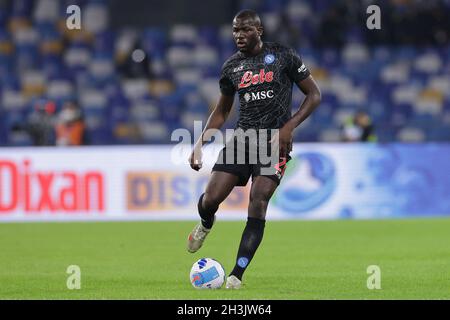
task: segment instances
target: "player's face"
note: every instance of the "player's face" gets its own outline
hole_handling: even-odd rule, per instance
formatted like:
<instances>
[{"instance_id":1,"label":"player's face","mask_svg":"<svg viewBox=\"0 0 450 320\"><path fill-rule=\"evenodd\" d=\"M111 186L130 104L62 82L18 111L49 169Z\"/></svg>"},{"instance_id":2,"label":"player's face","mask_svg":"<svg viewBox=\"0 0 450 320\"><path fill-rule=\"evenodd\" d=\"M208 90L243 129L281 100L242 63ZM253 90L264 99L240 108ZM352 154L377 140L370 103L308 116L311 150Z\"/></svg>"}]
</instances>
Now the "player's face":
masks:
<instances>
[{"instance_id":1,"label":"player's face","mask_svg":"<svg viewBox=\"0 0 450 320\"><path fill-rule=\"evenodd\" d=\"M233 36L236 44L238 48L241 52L248 52L252 50L256 46L260 40L261 33L261 27L255 25L254 21L250 19L234 19L233 24Z\"/></svg>"}]
</instances>

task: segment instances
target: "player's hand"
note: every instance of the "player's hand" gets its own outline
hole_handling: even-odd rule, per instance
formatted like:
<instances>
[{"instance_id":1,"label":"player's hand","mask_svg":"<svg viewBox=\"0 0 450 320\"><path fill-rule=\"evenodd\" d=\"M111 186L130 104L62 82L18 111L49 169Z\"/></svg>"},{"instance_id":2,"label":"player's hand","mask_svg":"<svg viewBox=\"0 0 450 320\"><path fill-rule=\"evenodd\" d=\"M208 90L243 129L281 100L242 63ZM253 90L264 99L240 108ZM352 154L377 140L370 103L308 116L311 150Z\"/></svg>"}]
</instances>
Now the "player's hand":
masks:
<instances>
[{"instance_id":1,"label":"player's hand","mask_svg":"<svg viewBox=\"0 0 450 320\"><path fill-rule=\"evenodd\" d=\"M293 135L293 131L290 127L286 126L283 126L282 128L278 130L277 134L274 135L270 143L276 146L278 143L280 157L286 157L292 150Z\"/></svg>"},{"instance_id":2,"label":"player's hand","mask_svg":"<svg viewBox=\"0 0 450 320\"><path fill-rule=\"evenodd\" d=\"M202 165L202 153L201 146L198 146L196 145L193 150L190 156L188 161L192 169L198 171L201 169Z\"/></svg>"}]
</instances>

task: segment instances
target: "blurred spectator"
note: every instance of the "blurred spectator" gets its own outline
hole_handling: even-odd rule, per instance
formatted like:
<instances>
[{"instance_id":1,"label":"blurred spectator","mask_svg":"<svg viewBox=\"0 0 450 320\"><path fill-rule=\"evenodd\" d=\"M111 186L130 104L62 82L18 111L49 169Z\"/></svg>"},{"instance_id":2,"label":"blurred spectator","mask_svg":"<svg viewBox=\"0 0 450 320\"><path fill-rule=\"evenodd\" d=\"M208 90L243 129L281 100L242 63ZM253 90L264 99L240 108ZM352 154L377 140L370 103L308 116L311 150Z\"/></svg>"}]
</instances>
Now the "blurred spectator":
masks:
<instances>
[{"instance_id":1,"label":"blurred spectator","mask_svg":"<svg viewBox=\"0 0 450 320\"><path fill-rule=\"evenodd\" d=\"M28 117L26 126L26 130L30 136L35 146L50 146L55 144L55 134L54 130L55 116L56 107L54 103L50 101L44 102L39 101L35 106L34 110Z\"/></svg>"},{"instance_id":2,"label":"blurred spectator","mask_svg":"<svg viewBox=\"0 0 450 320\"><path fill-rule=\"evenodd\" d=\"M334 7L327 11L324 15L319 26L318 31L319 35L317 41L319 46L324 47L342 47L345 42L346 23L344 19L345 16L342 8Z\"/></svg>"},{"instance_id":3,"label":"blurred spectator","mask_svg":"<svg viewBox=\"0 0 450 320\"><path fill-rule=\"evenodd\" d=\"M374 142L378 139L374 133L374 127L371 120L369 115L363 111L358 111L354 116L346 120L346 121L342 127L341 136L342 141L347 142L365 142L369 141Z\"/></svg>"},{"instance_id":4,"label":"blurred spectator","mask_svg":"<svg viewBox=\"0 0 450 320\"><path fill-rule=\"evenodd\" d=\"M148 56L143 49L139 42L136 42L127 55L125 59L122 63L119 63L118 70L124 77L129 78L148 78L151 76L150 69L150 61Z\"/></svg>"},{"instance_id":5,"label":"blurred spectator","mask_svg":"<svg viewBox=\"0 0 450 320\"><path fill-rule=\"evenodd\" d=\"M73 102L66 102L63 107L58 117L58 121L56 125L56 144L60 146L71 146L80 145L84 144L84 138L85 126L81 111L79 107Z\"/></svg>"},{"instance_id":6,"label":"blurred spectator","mask_svg":"<svg viewBox=\"0 0 450 320\"><path fill-rule=\"evenodd\" d=\"M301 33L301 29L297 27L292 23L285 11L280 13L280 21L283 21L283 23L279 23L276 29L272 32L270 41L279 42L294 47L298 47L299 43L303 36Z\"/></svg>"}]
</instances>

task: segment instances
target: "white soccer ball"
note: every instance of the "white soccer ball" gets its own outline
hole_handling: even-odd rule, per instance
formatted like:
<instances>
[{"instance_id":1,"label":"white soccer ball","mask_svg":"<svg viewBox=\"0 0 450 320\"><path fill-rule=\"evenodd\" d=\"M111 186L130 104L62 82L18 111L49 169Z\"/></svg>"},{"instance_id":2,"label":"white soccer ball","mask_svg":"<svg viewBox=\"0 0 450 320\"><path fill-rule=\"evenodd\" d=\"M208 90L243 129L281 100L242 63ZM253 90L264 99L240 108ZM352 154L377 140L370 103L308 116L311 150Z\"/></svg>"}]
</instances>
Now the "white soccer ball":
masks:
<instances>
[{"instance_id":1,"label":"white soccer ball","mask_svg":"<svg viewBox=\"0 0 450 320\"><path fill-rule=\"evenodd\" d=\"M195 262L191 268L190 277L191 284L198 289L219 289L223 284L225 280L225 271L222 265L217 261L211 258L202 258Z\"/></svg>"}]
</instances>

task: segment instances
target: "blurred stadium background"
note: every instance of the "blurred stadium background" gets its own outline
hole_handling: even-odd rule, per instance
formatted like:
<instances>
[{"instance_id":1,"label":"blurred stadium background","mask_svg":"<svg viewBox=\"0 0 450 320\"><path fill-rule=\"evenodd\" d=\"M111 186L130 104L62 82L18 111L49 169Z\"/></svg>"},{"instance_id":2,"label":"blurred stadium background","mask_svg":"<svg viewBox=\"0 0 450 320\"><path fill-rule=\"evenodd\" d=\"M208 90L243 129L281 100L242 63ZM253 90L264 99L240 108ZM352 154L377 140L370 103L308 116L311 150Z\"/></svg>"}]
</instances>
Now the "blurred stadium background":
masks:
<instances>
[{"instance_id":1,"label":"blurred stadium background","mask_svg":"<svg viewBox=\"0 0 450 320\"><path fill-rule=\"evenodd\" d=\"M219 95L218 80L223 62L236 50L231 33L231 18L242 8L251 8L260 13L265 29L264 40L281 42L297 49L322 89L322 103L315 113L295 131L296 154L282 186L273 200L273 217L336 218L450 214L448 167L450 131L450 2L401 0L381 1L282 0L200 1L193 6L182 0L158 1L80 0L76 1L37 0L0 1L0 128L2 191L0 199L3 220L85 218L84 213L94 211L93 217L158 218L196 218L195 202L207 182L208 166L199 175L188 169L186 154L174 156L171 134L176 128L185 128L193 133L195 120L206 120ZM223 208L240 217L246 208L248 188L238 188ZM367 6L375 3L381 7L381 30L369 30L366 26ZM81 29L71 30L67 27L68 7L75 4L81 9ZM233 129L238 113L237 97L235 108L225 127ZM294 87L293 109L300 105L304 95ZM210 166L216 157L216 149L204 155ZM91 147L63 148L71 145L87 145ZM361 143L338 144L344 140Z\"/></svg>"},{"instance_id":2,"label":"blurred stadium background","mask_svg":"<svg viewBox=\"0 0 450 320\"><path fill-rule=\"evenodd\" d=\"M54 129L66 114L60 115L65 102L74 101L82 109L85 125L83 139L73 139L74 143L101 145L170 143L170 134L174 128L193 128L193 120L205 120L218 95L217 83L221 65L235 50L230 25L233 16L240 8L253 8L261 14L266 31L265 40L282 42L297 49L319 83L323 96L322 107L295 133L297 142L333 142L341 140L341 127L356 110L364 110L371 116L379 142L409 141L448 141L450 118L450 5L448 1L414 1L410 0L374 1L303 1L283 0L201 1L193 7L182 1L88 1L17 0L0 2L0 89L1 93L0 124L0 144L4 146L18 146L67 144L62 131ZM380 4L382 15L382 30L366 29L366 7L375 3ZM67 6L78 3L82 11L82 30L67 30ZM303 94L294 89L293 107L299 106ZM234 127L236 111L226 127ZM46 117L38 113L47 109Z\"/></svg>"}]
</instances>

